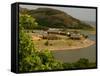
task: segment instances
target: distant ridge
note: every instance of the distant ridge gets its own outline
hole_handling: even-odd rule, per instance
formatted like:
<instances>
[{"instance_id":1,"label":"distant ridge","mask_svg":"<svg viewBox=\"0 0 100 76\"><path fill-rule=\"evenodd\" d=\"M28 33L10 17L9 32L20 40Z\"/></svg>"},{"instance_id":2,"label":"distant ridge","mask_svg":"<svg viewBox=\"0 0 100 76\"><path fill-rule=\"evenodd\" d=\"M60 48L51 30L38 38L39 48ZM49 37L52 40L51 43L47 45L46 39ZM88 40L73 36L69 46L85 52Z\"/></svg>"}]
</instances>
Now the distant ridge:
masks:
<instances>
[{"instance_id":1,"label":"distant ridge","mask_svg":"<svg viewBox=\"0 0 100 76\"><path fill-rule=\"evenodd\" d=\"M92 30L93 28L91 25L79 20L80 19L77 19L73 17L67 13L64 12L56 9L48 8L38 8L34 10L30 10L25 8L20 8L20 13L25 13L29 14L33 17L37 19L35 20L39 23L40 27L45 27L46 28L50 27L51 28L59 28L74 29L79 29Z\"/></svg>"}]
</instances>

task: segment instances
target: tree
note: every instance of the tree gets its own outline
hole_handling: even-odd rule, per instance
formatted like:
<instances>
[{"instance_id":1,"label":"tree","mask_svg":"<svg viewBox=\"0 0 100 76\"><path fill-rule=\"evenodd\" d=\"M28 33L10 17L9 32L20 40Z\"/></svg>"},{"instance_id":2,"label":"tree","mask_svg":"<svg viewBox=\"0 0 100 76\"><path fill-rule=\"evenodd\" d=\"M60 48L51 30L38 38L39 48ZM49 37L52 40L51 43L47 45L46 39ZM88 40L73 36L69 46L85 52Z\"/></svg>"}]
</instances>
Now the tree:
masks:
<instances>
[{"instance_id":1,"label":"tree","mask_svg":"<svg viewBox=\"0 0 100 76\"><path fill-rule=\"evenodd\" d=\"M42 64L41 61L40 57L39 57L34 45L34 44L30 36L24 32L25 27L26 29L26 24L24 23L27 23L27 25L32 24L30 25L34 25L35 22L33 20L30 16L26 15L20 15L19 20L19 68L20 72L23 72L32 71L36 69L34 68Z\"/></svg>"},{"instance_id":2,"label":"tree","mask_svg":"<svg viewBox=\"0 0 100 76\"><path fill-rule=\"evenodd\" d=\"M27 26L23 24L26 23L26 19L22 19L25 18L27 18L27 14L26 16L22 15L20 15L19 22L19 68L20 72L37 71L35 70L45 70L58 69L59 68L60 69L62 65L61 63L55 60L52 54L49 50L45 50L42 52L38 52L40 51L36 50L35 46L30 36L24 32L25 27L23 26ZM29 20L30 21L29 24L32 22ZM30 16L29 17L30 19Z\"/></svg>"},{"instance_id":3,"label":"tree","mask_svg":"<svg viewBox=\"0 0 100 76\"><path fill-rule=\"evenodd\" d=\"M31 29L38 28L38 23L34 20L36 19L27 14L20 14L19 17L19 24L21 24L21 26L25 29Z\"/></svg>"}]
</instances>

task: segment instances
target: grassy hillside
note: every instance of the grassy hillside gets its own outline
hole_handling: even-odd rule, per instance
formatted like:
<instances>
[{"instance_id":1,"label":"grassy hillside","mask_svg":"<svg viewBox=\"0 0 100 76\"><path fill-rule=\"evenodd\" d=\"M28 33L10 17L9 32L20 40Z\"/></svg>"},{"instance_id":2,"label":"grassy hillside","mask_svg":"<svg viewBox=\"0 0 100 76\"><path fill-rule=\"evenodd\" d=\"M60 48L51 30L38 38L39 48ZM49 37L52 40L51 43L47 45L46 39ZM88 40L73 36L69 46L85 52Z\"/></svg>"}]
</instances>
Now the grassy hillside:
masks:
<instances>
[{"instance_id":1,"label":"grassy hillside","mask_svg":"<svg viewBox=\"0 0 100 76\"><path fill-rule=\"evenodd\" d=\"M34 10L32 10L24 9L20 8L20 12L22 13L26 13L29 14L35 18L36 18L36 20L39 24L40 26L38 27L46 28L50 28L48 27L53 28L60 28L75 29L80 29L91 30L94 28L88 24L85 23L73 17L62 11L50 8L38 8Z\"/></svg>"}]
</instances>

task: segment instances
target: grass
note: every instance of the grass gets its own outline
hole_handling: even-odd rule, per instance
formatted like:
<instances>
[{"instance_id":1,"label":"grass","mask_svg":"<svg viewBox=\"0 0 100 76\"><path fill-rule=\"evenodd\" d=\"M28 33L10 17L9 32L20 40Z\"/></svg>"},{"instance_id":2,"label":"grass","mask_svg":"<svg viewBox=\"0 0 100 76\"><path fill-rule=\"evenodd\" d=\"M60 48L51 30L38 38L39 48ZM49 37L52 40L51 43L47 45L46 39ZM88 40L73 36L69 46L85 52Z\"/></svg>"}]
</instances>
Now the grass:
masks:
<instances>
[{"instance_id":1,"label":"grass","mask_svg":"<svg viewBox=\"0 0 100 76\"><path fill-rule=\"evenodd\" d=\"M67 39L65 40L48 40L48 46L45 45L46 41L47 42L46 38L45 40L41 40L37 41L35 40L33 41L36 46L39 50L42 49L62 49L66 47L67 49L67 47L76 46L74 45L78 42L76 41Z\"/></svg>"}]
</instances>

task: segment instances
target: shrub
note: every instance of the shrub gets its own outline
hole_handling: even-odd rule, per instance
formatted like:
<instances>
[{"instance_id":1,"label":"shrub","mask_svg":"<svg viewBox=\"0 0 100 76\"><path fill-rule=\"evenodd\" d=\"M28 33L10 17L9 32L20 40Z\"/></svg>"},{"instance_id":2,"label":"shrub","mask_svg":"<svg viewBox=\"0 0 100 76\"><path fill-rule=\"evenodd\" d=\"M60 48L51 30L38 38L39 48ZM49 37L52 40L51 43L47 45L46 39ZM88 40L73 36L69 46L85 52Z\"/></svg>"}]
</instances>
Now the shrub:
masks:
<instances>
[{"instance_id":1,"label":"shrub","mask_svg":"<svg viewBox=\"0 0 100 76\"><path fill-rule=\"evenodd\" d=\"M49 44L49 41L48 40L43 44L46 46L50 45Z\"/></svg>"}]
</instances>

